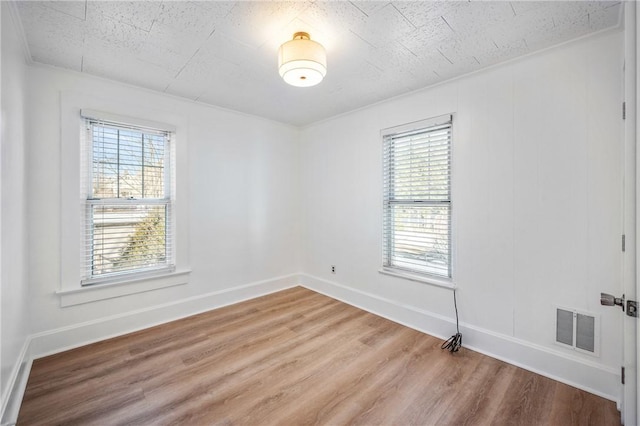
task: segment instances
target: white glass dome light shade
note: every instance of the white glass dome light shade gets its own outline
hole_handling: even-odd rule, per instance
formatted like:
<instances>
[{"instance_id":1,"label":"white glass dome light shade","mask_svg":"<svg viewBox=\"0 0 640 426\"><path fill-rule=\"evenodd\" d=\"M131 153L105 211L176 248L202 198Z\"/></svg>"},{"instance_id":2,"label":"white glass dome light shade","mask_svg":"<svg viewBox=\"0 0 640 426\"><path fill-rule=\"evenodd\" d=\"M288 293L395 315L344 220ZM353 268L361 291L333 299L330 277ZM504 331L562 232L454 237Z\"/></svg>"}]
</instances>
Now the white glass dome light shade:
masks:
<instances>
[{"instance_id":1,"label":"white glass dome light shade","mask_svg":"<svg viewBox=\"0 0 640 426\"><path fill-rule=\"evenodd\" d=\"M304 32L298 32L294 34L293 39L281 45L279 50L278 61L279 73L286 83L299 87L309 87L320 83L326 74L326 51L322 45L314 41L310 40L309 34Z\"/></svg>"}]
</instances>

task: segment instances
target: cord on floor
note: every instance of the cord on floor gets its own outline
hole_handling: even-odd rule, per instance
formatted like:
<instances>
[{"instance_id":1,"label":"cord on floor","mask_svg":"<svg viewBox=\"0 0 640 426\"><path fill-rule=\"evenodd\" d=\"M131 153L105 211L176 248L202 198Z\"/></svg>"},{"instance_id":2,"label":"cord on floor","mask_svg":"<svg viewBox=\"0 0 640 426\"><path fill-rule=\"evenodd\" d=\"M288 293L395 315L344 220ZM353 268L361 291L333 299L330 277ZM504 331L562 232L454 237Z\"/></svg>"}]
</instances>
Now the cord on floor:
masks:
<instances>
[{"instance_id":1,"label":"cord on floor","mask_svg":"<svg viewBox=\"0 0 640 426\"><path fill-rule=\"evenodd\" d=\"M458 351L462 345L462 335L459 329L459 323L457 303L456 296L456 291L454 288L453 292L455 313L456 315L456 327L457 333L452 336L442 344L441 348L449 350L452 353Z\"/></svg>"}]
</instances>

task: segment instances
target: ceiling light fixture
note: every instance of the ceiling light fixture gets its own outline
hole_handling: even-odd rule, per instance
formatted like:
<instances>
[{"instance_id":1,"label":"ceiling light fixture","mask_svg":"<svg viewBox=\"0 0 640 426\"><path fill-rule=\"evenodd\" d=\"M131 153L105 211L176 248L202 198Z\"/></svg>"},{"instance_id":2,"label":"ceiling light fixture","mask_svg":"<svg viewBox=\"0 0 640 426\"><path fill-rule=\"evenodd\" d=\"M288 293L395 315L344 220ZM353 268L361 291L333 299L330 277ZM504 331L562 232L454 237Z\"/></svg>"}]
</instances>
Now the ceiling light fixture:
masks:
<instances>
[{"instance_id":1,"label":"ceiling light fixture","mask_svg":"<svg viewBox=\"0 0 640 426\"><path fill-rule=\"evenodd\" d=\"M286 83L294 86L303 87L313 86L321 82L326 74L326 52L324 48L321 44L311 40L309 34L305 32L297 32L293 35L293 39L281 45L279 49L278 61L279 73Z\"/></svg>"}]
</instances>

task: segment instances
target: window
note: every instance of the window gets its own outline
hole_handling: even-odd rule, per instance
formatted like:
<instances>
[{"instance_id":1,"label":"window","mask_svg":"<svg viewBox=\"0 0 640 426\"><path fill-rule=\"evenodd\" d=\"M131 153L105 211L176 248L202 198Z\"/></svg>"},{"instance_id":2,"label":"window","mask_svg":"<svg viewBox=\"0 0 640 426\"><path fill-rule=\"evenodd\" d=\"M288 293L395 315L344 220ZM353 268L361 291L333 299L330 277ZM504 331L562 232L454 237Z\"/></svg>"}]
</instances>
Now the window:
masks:
<instances>
[{"instance_id":1,"label":"window","mask_svg":"<svg viewBox=\"0 0 640 426\"><path fill-rule=\"evenodd\" d=\"M170 158L172 132L91 118L85 118L86 134L83 189L82 270L82 284L87 285L129 275L150 272L170 271L174 269L172 218L172 170Z\"/></svg>"},{"instance_id":2,"label":"window","mask_svg":"<svg viewBox=\"0 0 640 426\"><path fill-rule=\"evenodd\" d=\"M382 131L383 144L383 269L429 275L448 279L452 277L451 258L451 153L452 115L442 117Z\"/></svg>"}]
</instances>

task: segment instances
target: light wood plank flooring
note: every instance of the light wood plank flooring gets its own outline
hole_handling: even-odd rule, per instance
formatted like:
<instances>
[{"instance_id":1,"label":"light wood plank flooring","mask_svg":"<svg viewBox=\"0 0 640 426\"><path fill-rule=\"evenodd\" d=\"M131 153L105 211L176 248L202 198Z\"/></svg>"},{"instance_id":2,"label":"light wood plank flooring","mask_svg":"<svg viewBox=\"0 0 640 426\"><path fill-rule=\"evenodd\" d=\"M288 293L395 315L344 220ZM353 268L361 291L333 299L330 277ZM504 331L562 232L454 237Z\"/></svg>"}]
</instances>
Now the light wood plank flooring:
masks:
<instances>
[{"instance_id":1,"label":"light wood plank flooring","mask_svg":"<svg viewBox=\"0 0 640 426\"><path fill-rule=\"evenodd\" d=\"M36 360L33 364L18 421L20 425L41 424L205 424L298 425L303 424L432 425L620 425L615 403L466 349L454 354L439 349L442 341L306 289L299 287Z\"/></svg>"}]
</instances>

